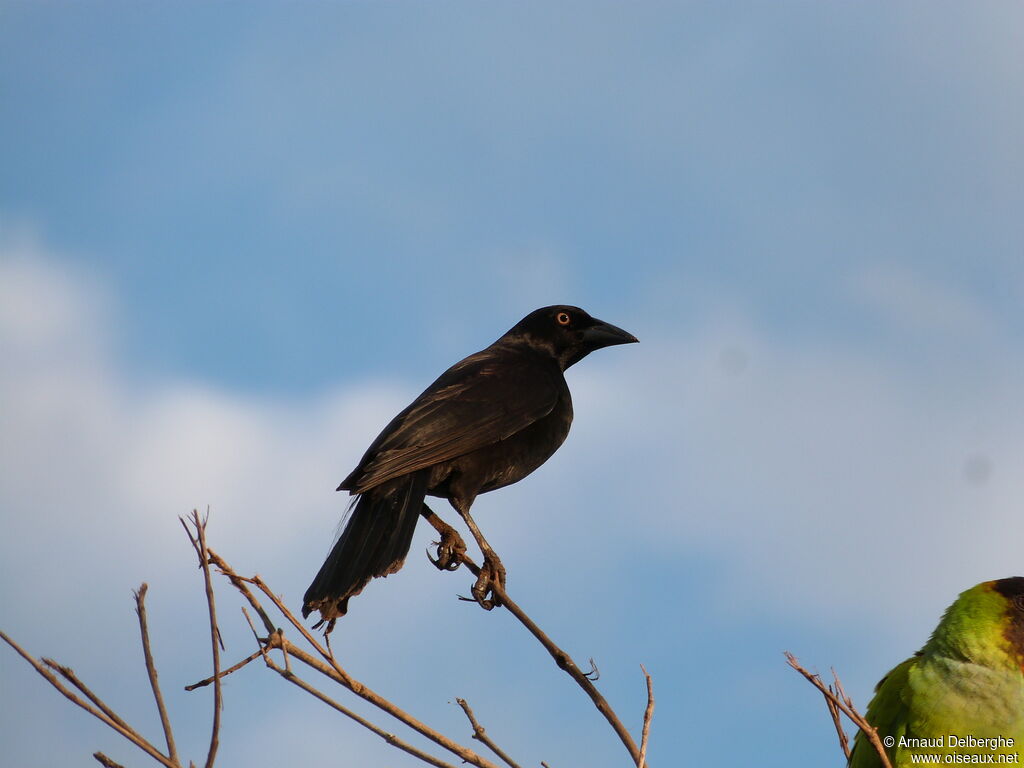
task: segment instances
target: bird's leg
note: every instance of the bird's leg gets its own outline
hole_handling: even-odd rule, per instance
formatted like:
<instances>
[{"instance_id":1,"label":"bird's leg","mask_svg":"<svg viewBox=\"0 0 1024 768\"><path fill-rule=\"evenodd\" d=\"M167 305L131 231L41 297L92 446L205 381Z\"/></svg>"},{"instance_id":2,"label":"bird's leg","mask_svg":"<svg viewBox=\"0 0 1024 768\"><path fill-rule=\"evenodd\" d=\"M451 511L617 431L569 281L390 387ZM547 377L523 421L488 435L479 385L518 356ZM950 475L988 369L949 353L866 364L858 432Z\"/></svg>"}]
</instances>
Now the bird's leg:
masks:
<instances>
[{"instance_id":1,"label":"bird's leg","mask_svg":"<svg viewBox=\"0 0 1024 768\"><path fill-rule=\"evenodd\" d=\"M428 549L428 558L432 564L440 570L455 571L461 564L461 556L466 552L466 546L460 534L452 527L446 523L424 503L420 514L433 526L441 538L437 543L437 558L432 557Z\"/></svg>"},{"instance_id":2,"label":"bird's leg","mask_svg":"<svg viewBox=\"0 0 1024 768\"><path fill-rule=\"evenodd\" d=\"M504 590L506 578L506 570L497 555L487 542L482 533L469 513L470 504L460 501L453 500L452 504L463 518L480 547L483 557L483 564L477 579L471 591L474 598L486 611L501 605L500 598L493 593L492 585L497 585L500 589Z\"/></svg>"}]
</instances>

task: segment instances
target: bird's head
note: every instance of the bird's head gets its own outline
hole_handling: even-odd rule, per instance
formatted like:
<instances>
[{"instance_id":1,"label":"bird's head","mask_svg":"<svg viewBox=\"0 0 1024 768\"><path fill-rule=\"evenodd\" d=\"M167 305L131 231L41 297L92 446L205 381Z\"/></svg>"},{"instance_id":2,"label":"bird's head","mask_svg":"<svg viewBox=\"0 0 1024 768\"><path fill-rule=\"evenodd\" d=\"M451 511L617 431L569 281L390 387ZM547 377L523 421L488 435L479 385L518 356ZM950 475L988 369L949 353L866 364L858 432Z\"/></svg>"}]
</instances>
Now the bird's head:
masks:
<instances>
[{"instance_id":1,"label":"bird's head","mask_svg":"<svg viewBox=\"0 0 1024 768\"><path fill-rule=\"evenodd\" d=\"M1024 671L1024 577L1011 577L981 583L962 593L948 609L925 649L930 646L956 658L965 658L977 663L990 666L1008 664Z\"/></svg>"},{"instance_id":2,"label":"bird's head","mask_svg":"<svg viewBox=\"0 0 1024 768\"><path fill-rule=\"evenodd\" d=\"M609 346L638 342L636 337L620 328L597 319L578 307L567 305L554 305L533 311L519 322L503 336L502 340L519 344L525 344L551 355L564 370L577 362L594 350Z\"/></svg>"},{"instance_id":3,"label":"bird's head","mask_svg":"<svg viewBox=\"0 0 1024 768\"><path fill-rule=\"evenodd\" d=\"M1009 577L992 582L992 588L1007 601L1003 630L1007 640L1016 651L1023 670L1024 670L1024 577Z\"/></svg>"}]
</instances>

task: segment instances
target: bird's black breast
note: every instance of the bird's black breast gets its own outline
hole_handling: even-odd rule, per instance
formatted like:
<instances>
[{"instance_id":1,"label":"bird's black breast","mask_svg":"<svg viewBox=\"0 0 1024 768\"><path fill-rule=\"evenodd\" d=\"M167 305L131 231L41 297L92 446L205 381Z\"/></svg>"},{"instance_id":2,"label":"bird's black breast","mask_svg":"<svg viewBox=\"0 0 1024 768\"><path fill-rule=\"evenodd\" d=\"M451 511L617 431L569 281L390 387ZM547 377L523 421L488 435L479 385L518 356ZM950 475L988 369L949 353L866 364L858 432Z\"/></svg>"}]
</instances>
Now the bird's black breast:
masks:
<instances>
[{"instance_id":1,"label":"bird's black breast","mask_svg":"<svg viewBox=\"0 0 1024 768\"><path fill-rule=\"evenodd\" d=\"M559 448L568 435L573 416L571 396L563 378L559 376L562 386L556 403L550 413L504 439L487 445L434 468L428 494L441 497L472 499L475 495L497 489L518 482L538 468Z\"/></svg>"}]
</instances>

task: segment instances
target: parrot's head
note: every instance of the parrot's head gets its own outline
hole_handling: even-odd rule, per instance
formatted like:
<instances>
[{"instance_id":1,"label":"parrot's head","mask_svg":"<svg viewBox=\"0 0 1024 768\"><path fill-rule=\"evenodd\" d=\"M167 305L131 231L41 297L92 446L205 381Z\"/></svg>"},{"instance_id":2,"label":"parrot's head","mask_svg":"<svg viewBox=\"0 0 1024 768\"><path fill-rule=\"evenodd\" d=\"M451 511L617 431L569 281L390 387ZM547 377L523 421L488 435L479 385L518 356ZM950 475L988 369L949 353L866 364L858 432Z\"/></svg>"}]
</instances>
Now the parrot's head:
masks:
<instances>
[{"instance_id":1,"label":"parrot's head","mask_svg":"<svg viewBox=\"0 0 1024 768\"><path fill-rule=\"evenodd\" d=\"M1004 631L1005 638L1015 650L1024 671L1024 577L1010 577L991 582L992 589L1007 601Z\"/></svg>"},{"instance_id":2,"label":"parrot's head","mask_svg":"<svg viewBox=\"0 0 1024 768\"><path fill-rule=\"evenodd\" d=\"M1012 667L1024 670L1024 577L1011 577L981 583L963 592L947 610L922 652L931 652L991 667Z\"/></svg>"}]
</instances>

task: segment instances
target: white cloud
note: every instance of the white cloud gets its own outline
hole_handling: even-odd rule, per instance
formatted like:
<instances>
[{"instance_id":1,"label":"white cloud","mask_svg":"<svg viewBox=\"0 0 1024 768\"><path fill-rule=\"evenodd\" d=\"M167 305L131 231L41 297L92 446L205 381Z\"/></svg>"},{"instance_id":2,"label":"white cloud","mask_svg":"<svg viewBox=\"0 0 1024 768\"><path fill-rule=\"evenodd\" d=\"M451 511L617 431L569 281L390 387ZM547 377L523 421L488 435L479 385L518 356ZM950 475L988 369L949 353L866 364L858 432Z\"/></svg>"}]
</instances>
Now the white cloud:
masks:
<instances>
[{"instance_id":1,"label":"white cloud","mask_svg":"<svg viewBox=\"0 0 1024 768\"><path fill-rule=\"evenodd\" d=\"M981 304L962 292L930 280L927 276L893 264L877 264L859 271L850 283L853 296L878 312L888 321L901 330L938 337L940 341L952 334L958 342L966 338L987 344L995 334L997 326L994 318Z\"/></svg>"}]
</instances>

